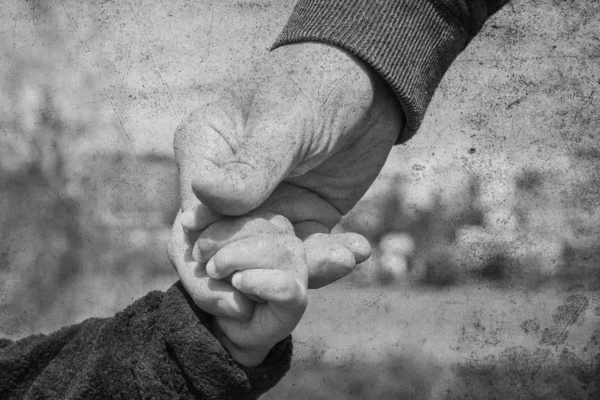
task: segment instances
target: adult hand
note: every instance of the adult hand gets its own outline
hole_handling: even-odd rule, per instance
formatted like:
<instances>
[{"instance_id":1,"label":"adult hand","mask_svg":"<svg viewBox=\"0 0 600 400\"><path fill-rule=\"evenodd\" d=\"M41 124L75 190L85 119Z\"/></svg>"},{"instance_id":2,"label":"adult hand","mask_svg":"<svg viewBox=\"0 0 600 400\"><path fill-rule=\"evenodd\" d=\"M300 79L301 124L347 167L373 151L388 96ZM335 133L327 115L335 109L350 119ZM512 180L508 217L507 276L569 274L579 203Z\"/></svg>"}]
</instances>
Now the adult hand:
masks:
<instances>
[{"instance_id":1,"label":"adult hand","mask_svg":"<svg viewBox=\"0 0 600 400\"><path fill-rule=\"evenodd\" d=\"M201 203L214 212L227 215L242 215L259 207L287 217L294 224L310 221L322 232L329 232L365 193L379 173L404 123L404 118L394 94L380 76L358 59L333 46L317 43L302 43L278 48L269 54L263 69L246 80L223 92L218 99L199 108L176 132L174 143L175 152L182 179L182 189L187 191L190 184Z\"/></svg>"}]
</instances>

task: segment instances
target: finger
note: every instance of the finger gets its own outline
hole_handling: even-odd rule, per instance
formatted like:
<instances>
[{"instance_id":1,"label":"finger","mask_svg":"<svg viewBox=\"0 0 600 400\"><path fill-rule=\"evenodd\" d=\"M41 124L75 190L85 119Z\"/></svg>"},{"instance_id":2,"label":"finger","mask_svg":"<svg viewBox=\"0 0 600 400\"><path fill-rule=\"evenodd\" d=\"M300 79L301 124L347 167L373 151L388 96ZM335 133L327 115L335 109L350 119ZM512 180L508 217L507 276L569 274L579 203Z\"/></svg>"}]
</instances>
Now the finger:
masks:
<instances>
[{"instance_id":1,"label":"finger","mask_svg":"<svg viewBox=\"0 0 600 400\"><path fill-rule=\"evenodd\" d=\"M192 182L192 189L199 200L217 212L227 215L234 216L246 214L260 205L270 195L277 185L286 175L290 167L291 161L283 155L277 157L276 151L249 145L229 160L219 165L205 159L201 160L197 173ZM272 151L268 156L265 152Z\"/></svg>"},{"instance_id":2,"label":"finger","mask_svg":"<svg viewBox=\"0 0 600 400\"><path fill-rule=\"evenodd\" d=\"M329 235L316 233L312 235L305 240L306 256L309 273L309 288L313 289L323 287L336 281L352 272L358 264L369 258L371 252L371 248L368 240L361 235L354 233L345 233Z\"/></svg>"},{"instance_id":3,"label":"finger","mask_svg":"<svg viewBox=\"0 0 600 400\"><path fill-rule=\"evenodd\" d=\"M264 85L256 92L246 121L244 136L239 139L239 147L230 158L216 164L205 160L191 184L194 192L201 202L217 212L228 215L242 215L254 209L264 202L277 186L301 161L303 149L309 145L309 135L304 134L311 128L306 126L307 114L303 96L292 83L288 82L290 87L278 84Z\"/></svg>"},{"instance_id":4,"label":"finger","mask_svg":"<svg viewBox=\"0 0 600 400\"><path fill-rule=\"evenodd\" d=\"M347 275L353 271L356 265L355 257L351 251L342 244L338 242L330 235L318 234L311 236L310 240L305 241L306 257L308 267L309 279L308 287L312 289L319 288L330 284Z\"/></svg>"},{"instance_id":5,"label":"finger","mask_svg":"<svg viewBox=\"0 0 600 400\"><path fill-rule=\"evenodd\" d=\"M327 233L341 220L341 214L334 206L314 192L305 188L293 185L285 181L278 185L274 192L269 197L257 210L263 210L284 216L295 226L300 223L312 221L325 227ZM313 233L321 232L322 228L312 232Z\"/></svg>"},{"instance_id":6,"label":"finger","mask_svg":"<svg viewBox=\"0 0 600 400\"><path fill-rule=\"evenodd\" d=\"M185 229L195 231L201 231L210 225L223 218L224 216L213 211L206 206L200 203L199 203L194 206L184 211L181 216L181 224Z\"/></svg>"},{"instance_id":7,"label":"finger","mask_svg":"<svg viewBox=\"0 0 600 400\"><path fill-rule=\"evenodd\" d=\"M280 229L282 233L286 233L293 234L294 228L292 224L288 219L283 216L269 211L263 210L255 210L247 215L248 217L259 218L265 219Z\"/></svg>"},{"instance_id":8,"label":"finger","mask_svg":"<svg viewBox=\"0 0 600 400\"><path fill-rule=\"evenodd\" d=\"M207 227L198 237L193 249L192 255L195 260L206 263L211 259L218 250L229 244L252 236L269 235L280 235L287 232L280 228L284 227L292 233L293 229L287 220L284 222L280 217L270 216L263 214L234 218L225 218Z\"/></svg>"},{"instance_id":9,"label":"finger","mask_svg":"<svg viewBox=\"0 0 600 400\"><path fill-rule=\"evenodd\" d=\"M254 236L231 243L220 249L207 263L206 271L209 276L215 279L222 279L237 271L252 269L277 269L301 273L305 262L303 247L299 240L293 236Z\"/></svg>"},{"instance_id":10,"label":"finger","mask_svg":"<svg viewBox=\"0 0 600 400\"><path fill-rule=\"evenodd\" d=\"M271 270L255 269L236 272L232 278L232 285L242 293L253 295L272 303L271 305L276 309L283 309L291 311L303 312L307 303L307 295L306 286L293 276L285 271L277 270Z\"/></svg>"},{"instance_id":11,"label":"finger","mask_svg":"<svg viewBox=\"0 0 600 400\"><path fill-rule=\"evenodd\" d=\"M371 256L371 247L369 241L361 235L357 233L348 232L348 233L331 234L317 233L310 234L304 241L307 249L312 248L316 249L327 248L328 246L341 245L348 249L354 255L356 265L365 261ZM312 253L317 253L322 250L316 250ZM298 229L296 224L294 229ZM321 256L325 256L325 254L321 254Z\"/></svg>"},{"instance_id":12,"label":"finger","mask_svg":"<svg viewBox=\"0 0 600 400\"><path fill-rule=\"evenodd\" d=\"M235 154L236 143L235 139L243 130L246 118L240 118L240 112L226 112L222 104L214 101L205 104L195 109L177 129L174 136L174 151L179 172L180 190L181 201L183 209L187 209L199 202L192 189L192 181L197 175L203 159L216 160L223 160Z\"/></svg>"},{"instance_id":13,"label":"finger","mask_svg":"<svg viewBox=\"0 0 600 400\"><path fill-rule=\"evenodd\" d=\"M253 303L227 282L214 280L208 276L201 264L191 258L192 245L180 224L181 213L176 217L168 247L169 259L177 271L183 285L198 307L210 314L224 316L237 320L246 321L251 317L253 310Z\"/></svg>"},{"instance_id":14,"label":"finger","mask_svg":"<svg viewBox=\"0 0 600 400\"><path fill-rule=\"evenodd\" d=\"M339 243L343 244L347 249L351 251L355 258L356 265L365 261L371 256L371 246L368 240L363 236L357 233L348 232L348 233L333 234L334 239Z\"/></svg>"},{"instance_id":15,"label":"finger","mask_svg":"<svg viewBox=\"0 0 600 400\"><path fill-rule=\"evenodd\" d=\"M217 316L223 316L240 321L246 321L250 319L252 315L254 306L253 300L240 292L227 282L213 279L206 275L194 274L194 277L180 277L182 283L185 289L190 295L196 305L201 309L209 314Z\"/></svg>"}]
</instances>

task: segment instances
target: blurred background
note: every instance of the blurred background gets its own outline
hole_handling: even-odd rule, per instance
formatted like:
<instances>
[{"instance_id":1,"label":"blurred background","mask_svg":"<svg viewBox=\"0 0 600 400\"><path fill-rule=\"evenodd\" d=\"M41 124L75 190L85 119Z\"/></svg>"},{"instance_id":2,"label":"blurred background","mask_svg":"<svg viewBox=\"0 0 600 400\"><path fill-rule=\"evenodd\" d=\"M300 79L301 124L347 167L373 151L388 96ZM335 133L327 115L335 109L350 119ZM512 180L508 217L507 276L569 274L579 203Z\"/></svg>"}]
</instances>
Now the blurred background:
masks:
<instances>
[{"instance_id":1,"label":"blurred background","mask_svg":"<svg viewBox=\"0 0 600 400\"><path fill-rule=\"evenodd\" d=\"M356 273L323 290L313 292L307 314L295 334L295 359L291 372L265 398L431 399L460 398L600 399L600 63L600 2L583 0L559 1L517 0L500 11L455 62L438 89L419 134L406 145L396 146L375 185L336 229L360 232L370 239L375 253ZM178 207L176 170L171 147L172 135L180 120L216 90L257 66L285 22L295 1L183 1L145 0L91 2L30 0L2 1L0 63L0 336L16 339L34 333L49 332L92 316L109 316L152 289L166 290L177 278L165 255L169 228Z\"/></svg>"}]
</instances>

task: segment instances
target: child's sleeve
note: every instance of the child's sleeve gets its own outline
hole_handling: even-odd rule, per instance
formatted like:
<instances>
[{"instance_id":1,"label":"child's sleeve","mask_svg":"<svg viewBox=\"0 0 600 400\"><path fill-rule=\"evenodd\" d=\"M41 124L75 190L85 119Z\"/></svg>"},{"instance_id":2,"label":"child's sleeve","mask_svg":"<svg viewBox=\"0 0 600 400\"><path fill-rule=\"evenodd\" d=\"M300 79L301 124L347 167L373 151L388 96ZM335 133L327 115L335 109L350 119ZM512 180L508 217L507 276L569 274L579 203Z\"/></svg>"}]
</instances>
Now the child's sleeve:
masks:
<instances>
[{"instance_id":1,"label":"child's sleeve","mask_svg":"<svg viewBox=\"0 0 600 400\"><path fill-rule=\"evenodd\" d=\"M255 399L275 385L289 369L292 351L291 336L277 344L262 364L253 368L246 368L235 362L209 330L210 316L197 308L178 282L166 292L151 292L111 318L87 320L79 324L62 329L49 335L34 335L15 342L0 341L0 398L5 399L120 399Z\"/></svg>"}]
</instances>

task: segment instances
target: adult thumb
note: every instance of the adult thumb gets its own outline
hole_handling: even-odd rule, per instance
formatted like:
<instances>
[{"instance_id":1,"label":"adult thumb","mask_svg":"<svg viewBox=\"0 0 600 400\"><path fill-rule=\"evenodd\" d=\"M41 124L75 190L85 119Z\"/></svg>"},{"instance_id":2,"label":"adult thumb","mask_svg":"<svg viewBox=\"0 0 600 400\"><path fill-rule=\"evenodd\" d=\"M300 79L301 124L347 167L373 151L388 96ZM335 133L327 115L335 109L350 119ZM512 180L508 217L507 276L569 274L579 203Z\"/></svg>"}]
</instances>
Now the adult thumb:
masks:
<instances>
[{"instance_id":1,"label":"adult thumb","mask_svg":"<svg viewBox=\"0 0 600 400\"><path fill-rule=\"evenodd\" d=\"M222 160L202 161L192 181L192 189L201 202L217 212L227 215L241 215L253 210L264 202L282 180L286 178L301 162L302 152L306 153L306 149L309 144L304 142L311 138L307 133L315 129L310 122L313 115L302 94L286 73L268 80L257 90L252 98L252 103L244 114L242 127L231 134L226 139L232 154L228 159Z\"/></svg>"},{"instance_id":2,"label":"adult thumb","mask_svg":"<svg viewBox=\"0 0 600 400\"><path fill-rule=\"evenodd\" d=\"M192 189L200 201L214 211L224 215L234 216L246 214L262 204L289 173L294 166L294 150L277 148L274 143L261 145L260 142L247 144L237 152L231 158L220 163L204 159L199 160L199 164L192 182Z\"/></svg>"}]
</instances>

